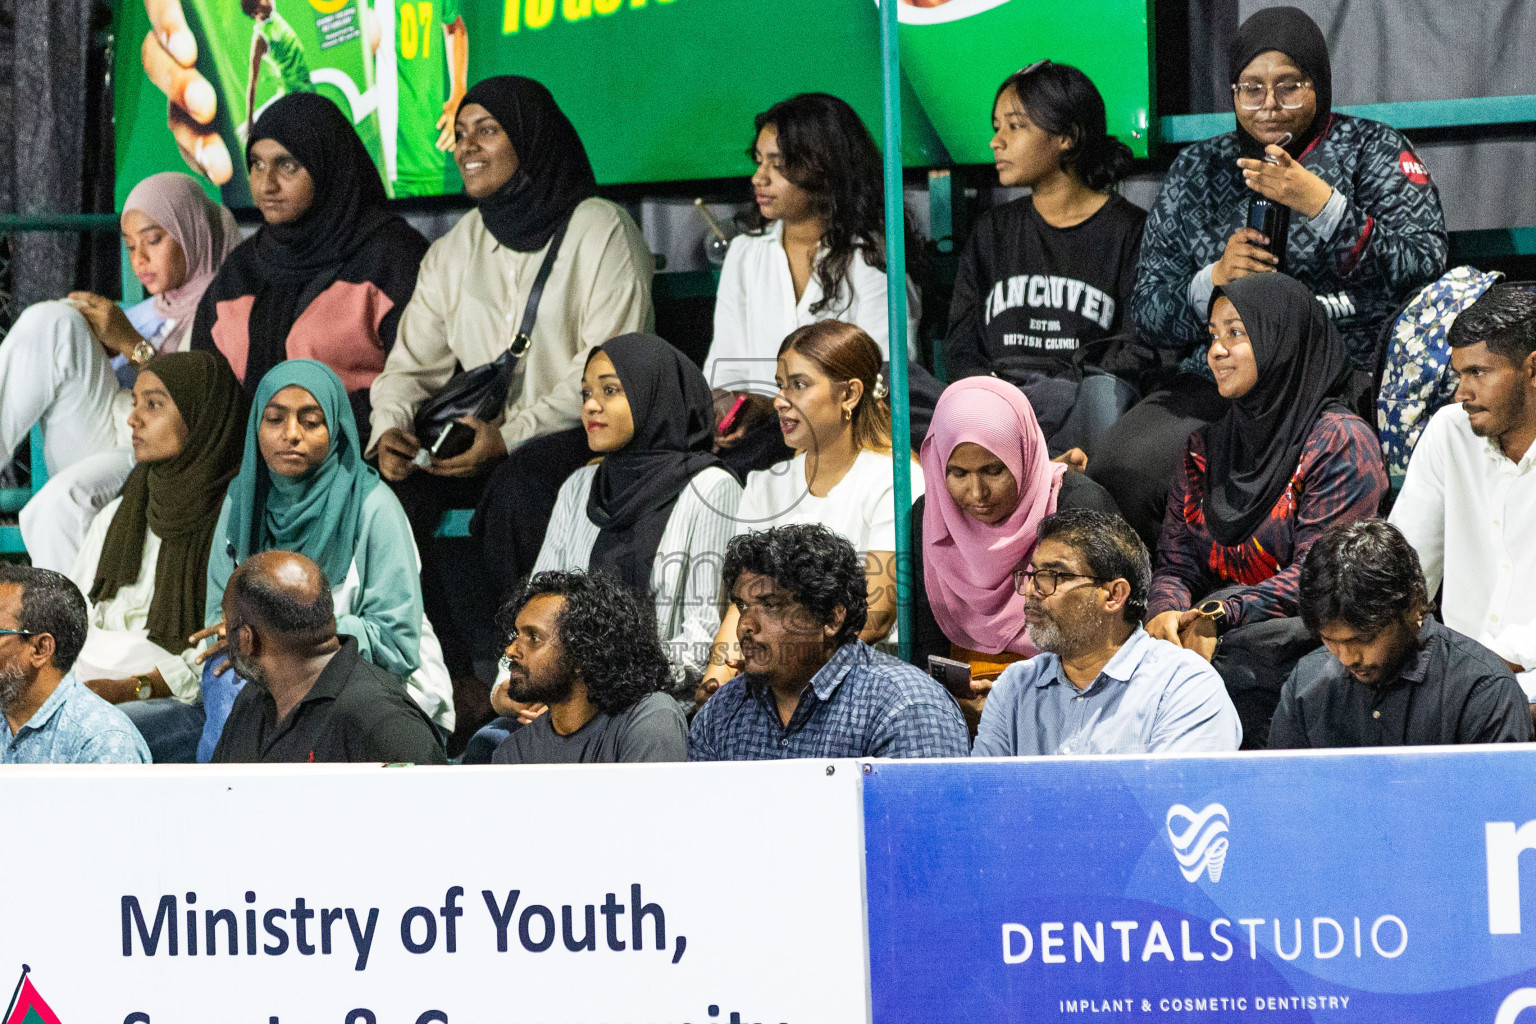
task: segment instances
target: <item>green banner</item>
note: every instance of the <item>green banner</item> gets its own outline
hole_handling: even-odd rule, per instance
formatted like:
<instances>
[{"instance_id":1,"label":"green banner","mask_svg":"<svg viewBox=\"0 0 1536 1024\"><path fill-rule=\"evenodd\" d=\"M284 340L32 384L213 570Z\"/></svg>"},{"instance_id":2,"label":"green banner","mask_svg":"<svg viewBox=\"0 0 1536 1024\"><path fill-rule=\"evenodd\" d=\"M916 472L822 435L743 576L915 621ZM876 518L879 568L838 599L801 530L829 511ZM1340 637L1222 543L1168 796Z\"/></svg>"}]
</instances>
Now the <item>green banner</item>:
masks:
<instances>
[{"instance_id":1,"label":"green banner","mask_svg":"<svg viewBox=\"0 0 1536 1024\"><path fill-rule=\"evenodd\" d=\"M311 90L325 94L350 115L394 196L446 194L462 187L448 152L444 116L466 84L505 72L527 75L546 83L581 133L602 184L747 176L752 115L795 92L821 90L846 98L878 135L881 105L878 11L871 0L566 0L120 0L117 18L116 112L118 200L146 174L198 165L222 184L222 199L235 207L250 206L242 149L252 114L288 91ZM1144 155L1150 118L1148 0L1105 0L1088 10L1054 0L902 0L904 162L909 166L989 162L991 96L1004 75L1041 56L1079 65L1100 85L1109 107L1111 130Z\"/></svg>"}]
</instances>

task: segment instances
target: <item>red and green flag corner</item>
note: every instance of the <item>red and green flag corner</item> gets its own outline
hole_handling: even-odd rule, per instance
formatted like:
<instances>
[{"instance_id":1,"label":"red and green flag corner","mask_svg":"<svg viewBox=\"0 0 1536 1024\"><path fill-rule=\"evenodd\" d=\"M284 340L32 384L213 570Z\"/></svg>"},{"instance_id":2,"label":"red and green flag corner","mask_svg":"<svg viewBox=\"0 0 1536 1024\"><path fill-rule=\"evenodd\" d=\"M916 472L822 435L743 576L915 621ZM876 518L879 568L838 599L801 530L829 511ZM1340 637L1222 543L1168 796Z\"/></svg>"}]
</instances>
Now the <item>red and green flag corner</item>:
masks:
<instances>
[{"instance_id":1,"label":"red and green flag corner","mask_svg":"<svg viewBox=\"0 0 1536 1024\"><path fill-rule=\"evenodd\" d=\"M27 976L27 971L24 967L22 978L12 999L13 1008L4 1019L4 1024L61 1024L60 1019L38 993Z\"/></svg>"}]
</instances>

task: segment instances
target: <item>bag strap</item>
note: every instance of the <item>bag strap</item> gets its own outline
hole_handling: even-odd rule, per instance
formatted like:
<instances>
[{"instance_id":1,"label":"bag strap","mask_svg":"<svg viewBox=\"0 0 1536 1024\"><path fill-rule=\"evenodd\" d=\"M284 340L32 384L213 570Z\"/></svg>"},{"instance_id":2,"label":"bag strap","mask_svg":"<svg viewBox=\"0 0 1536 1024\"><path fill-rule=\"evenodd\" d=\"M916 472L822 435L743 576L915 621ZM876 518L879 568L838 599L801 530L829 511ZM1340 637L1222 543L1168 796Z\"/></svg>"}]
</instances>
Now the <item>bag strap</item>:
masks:
<instances>
[{"instance_id":1,"label":"bag strap","mask_svg":"<svg viewBox=\"0 0 1536 1024\"><path fill-rule=\"evenodd\" d=\"M529 292L520 324L509 349L498 358L498 371L495 381L476 412L476 418L483 420L493 419L505 404L511 381L517 366L531 345L531 333L535 326L543 291L551 274L569 224L569 217L555 230Z\"/></svg>"}]
</instances>

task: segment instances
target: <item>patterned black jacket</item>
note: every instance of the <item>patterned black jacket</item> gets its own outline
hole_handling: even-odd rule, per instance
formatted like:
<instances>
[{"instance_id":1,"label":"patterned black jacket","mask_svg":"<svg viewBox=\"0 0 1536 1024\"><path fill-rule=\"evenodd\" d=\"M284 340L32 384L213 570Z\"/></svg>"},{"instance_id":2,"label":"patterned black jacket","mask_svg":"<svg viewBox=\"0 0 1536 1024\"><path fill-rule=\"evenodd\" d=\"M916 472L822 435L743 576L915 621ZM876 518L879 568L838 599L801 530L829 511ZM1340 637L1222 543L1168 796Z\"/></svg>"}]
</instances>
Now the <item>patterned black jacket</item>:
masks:
<instances>
[{"instance_id":1,"label":"patterned black jacket","mask_svg":"<svg viewBox=\"0 0 1536 1024\"><path fill-rule=\"evenodd\" d=\"M1383 123L1334 113L1326 130L1301 156L1300 162L1335 188L1347 205L1332 235L1322 239L1303 215L1292 213L1286 271L1310 287L1332 317L1358 367L1373 370L1376 340L1382 324L1415 290L1440 276L1446 268L1448 242L1438 190L1404 136ZM1219 260L1231 235L1245 225L1249 199L1257 194L1243 182L1235 131L1187 147L1176 157L1146 224L1131 314L1135 330L1148 342L1188 358L1184 367L1205 372L1206 311L1192 309L1189 299L1190 282L1202 268Z\"/></svg>"}]
</instances>

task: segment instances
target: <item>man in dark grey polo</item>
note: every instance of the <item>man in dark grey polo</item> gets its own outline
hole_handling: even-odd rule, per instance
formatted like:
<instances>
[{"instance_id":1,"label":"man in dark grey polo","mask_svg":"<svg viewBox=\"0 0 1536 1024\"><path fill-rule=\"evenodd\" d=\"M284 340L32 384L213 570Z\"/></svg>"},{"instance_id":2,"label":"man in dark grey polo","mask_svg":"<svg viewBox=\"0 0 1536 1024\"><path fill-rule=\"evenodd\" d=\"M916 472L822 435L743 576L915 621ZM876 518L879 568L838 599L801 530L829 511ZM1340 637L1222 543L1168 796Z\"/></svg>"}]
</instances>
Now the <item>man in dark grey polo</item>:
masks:
<instances>
[{"instance_id":1,"label":"man in dark grey polo","mask_svg":"<svg viewBox=\"0 0 1536 1024\"><path fill-rule=\"evenodd\" d=\"M664 692L671 674L649 607L614 578L580 572L549 571L534 575L503 609L498 620L506 634L504 663L508 671L507 698L528 724L504 720L513 731L493 752L493 764L619 763L685 761L688 724L676 700Z\"/></svg>"},{"instance_id":2,"label":"man in dark grey polo","mask_svg":"<svg viewBox=\"0 0 1536 1024\"><path fill-rule=\"evenodd\" d=\"M1417 553L1398 530L1380 519L1334 525L1308 552L1300 578L1301 619L1325 646L1302 659L1286 682L1271 727L1270 748L1429 745L1531 740L1533 726L1526 697L1504 661L1473 640L1442 625L1432 617Z\"/></svg>"}]
</instances>

